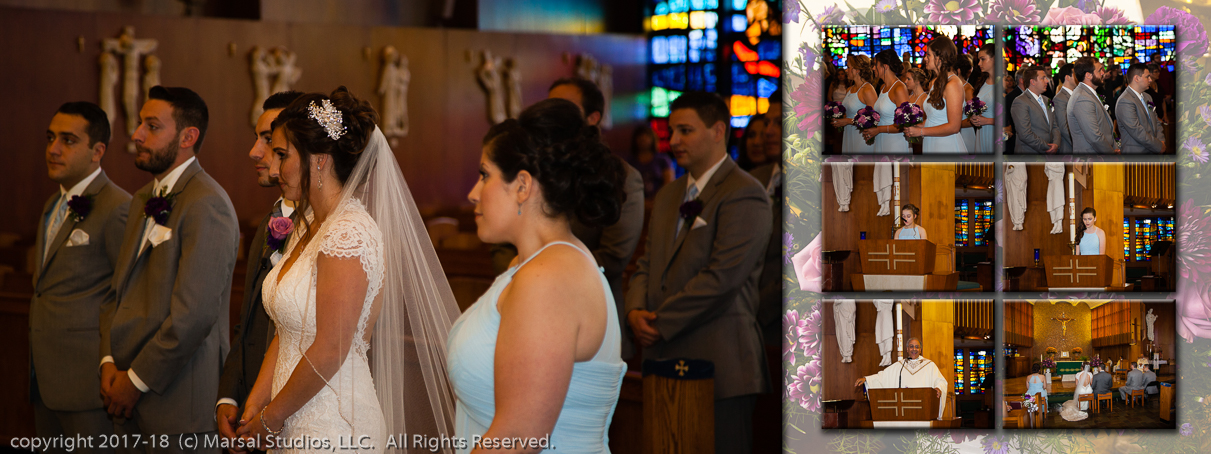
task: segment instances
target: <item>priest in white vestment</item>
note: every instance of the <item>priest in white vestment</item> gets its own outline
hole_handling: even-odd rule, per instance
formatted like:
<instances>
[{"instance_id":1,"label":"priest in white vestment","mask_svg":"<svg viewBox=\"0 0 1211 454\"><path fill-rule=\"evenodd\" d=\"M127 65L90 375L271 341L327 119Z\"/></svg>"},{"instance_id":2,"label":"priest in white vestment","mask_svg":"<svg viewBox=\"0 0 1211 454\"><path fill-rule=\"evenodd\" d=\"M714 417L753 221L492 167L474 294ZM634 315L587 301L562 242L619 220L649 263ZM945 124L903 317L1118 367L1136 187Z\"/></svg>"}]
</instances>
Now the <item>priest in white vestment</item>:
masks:
<instances>
[{"instance_id":1,"label":"priest in white vestment","mask_svg":"<svg viewBox=\"0 0 1211 454\"><path fill-rule=\"evenodd\" d=\"M943 418L946 401L946 391L949 386L936 364L920 355L922 349L921 342L915 338L910 338L906 347L908 358L902 358L879 372L875 374L860 378L855 382L855 387L865 384L867 389L896 388L934 388L939 400L938 420Z\"/></svg>"}]
</instances>

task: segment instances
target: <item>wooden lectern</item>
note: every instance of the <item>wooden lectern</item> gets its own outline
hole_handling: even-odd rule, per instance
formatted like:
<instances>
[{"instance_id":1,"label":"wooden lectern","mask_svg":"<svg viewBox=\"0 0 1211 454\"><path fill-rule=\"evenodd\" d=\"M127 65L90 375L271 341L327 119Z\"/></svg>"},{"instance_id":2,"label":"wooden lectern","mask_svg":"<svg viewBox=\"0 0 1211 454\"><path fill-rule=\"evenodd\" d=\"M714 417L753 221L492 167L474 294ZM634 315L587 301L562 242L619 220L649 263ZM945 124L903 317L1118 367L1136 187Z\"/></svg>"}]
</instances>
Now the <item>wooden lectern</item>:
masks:
<instances>
[{"instance_id":1,"label":"wooden lectern","mask_svg":"<svg viewBox=\"0 0 1211 454\"><path fill-rule=\"evenodd\" d=\"M880 239L859 241L859 249L862 274L891 275L919 275L932 274L934 270L935 254L936 245L928 240L885 240Z\"/></svg>"},{"instance_id":2,"label":"wooden lectern","mask_svg":"<svg viewBox=\"0 0 1211 454\"><path fill-rule=\"evenodd\" d=\"M1043 256L1047 286L1051 288L1077 287L1088 288L1102 288L1112 286L1113 270L1114 261L1107 255L1061 255L1059 256Z\"/></svg>"},{"instance_id":3,"label":"wooden lectern","mask_svg":"<svg viewBox=\"0 0 1211 454\"><path fill-rule=\"evenodd\" d=\"M935 388L886 388L882 389L868 389L869 402L873 421L932 421L938 419L939 403Z\"/></svg>"}]
</instances>

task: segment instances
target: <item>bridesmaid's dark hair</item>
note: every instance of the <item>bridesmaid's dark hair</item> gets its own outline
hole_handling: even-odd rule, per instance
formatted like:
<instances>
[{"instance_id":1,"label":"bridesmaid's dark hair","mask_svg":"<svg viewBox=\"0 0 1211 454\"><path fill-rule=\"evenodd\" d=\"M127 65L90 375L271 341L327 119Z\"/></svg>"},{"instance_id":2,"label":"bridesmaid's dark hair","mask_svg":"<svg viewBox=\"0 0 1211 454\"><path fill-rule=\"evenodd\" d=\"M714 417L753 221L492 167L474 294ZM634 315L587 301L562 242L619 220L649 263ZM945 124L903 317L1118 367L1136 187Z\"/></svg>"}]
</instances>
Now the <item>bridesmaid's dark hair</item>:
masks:
<instances>
[{"instance_id":1,"label":"bridesmaid's dark hair","mask_svg":"<svg viewBox=\"0 0 1211 454\"><path fill-rule=\"evenodd\" d=\"M1081 242L1085 233L1085 228L1080 228L1077 233L1075 239L1076 244L1079 245ZM1092 207L1088 207L1081 211L1081 219L1086 214L1092 214L1096 219L1096 210Z\"/></svg>"},{"instance_id":2,"label":"bridesmaid's dark hair","mask_svg":"<svg viewBox=\"0 0 1211 454\"><path fill-rule=\"evenodd\" d=\"M987 83L988 79L992 77L992 74L987 73L980 69L978 58L980 54L986 54L990 60L994 62L993 72L995 72L996 59L994 59L995 53L995 46L992 44L985 44L979 48L976 54L976 58L973 71L975 71L972 83L973 87L981 87ZM987 103L991 100L981 100Z\"/></svg>"},{"instance_id":3,"label":"bridesmaid's dark hair","mask_svg":"<svg viewBox=\"0 0 1211 454\"><path fill-rule=\"evenodd\" d=\"M941 76L954 74L957 58L957 49L951 38L940 34L927 45L928 49L933 51L937 61L937 66L935 78L931 88L931 93L928 99L928 103L936 109L940 110L945 108L945 102L943 97L943 93L949 77L944 78Z\"/></svg>"},{"instance_id":4,"label":"bridesmaid's dark hair","mask_svg":"<svg viewBox=\"0 0 1211 454\"><path fill-rule=\"evenodd\" d=\"M903 65L900 59L892 49L884 49L876 54L875 58L875 62L889 67L893 74L898 75L903 71Z\"/></svg>"}]
</instances>

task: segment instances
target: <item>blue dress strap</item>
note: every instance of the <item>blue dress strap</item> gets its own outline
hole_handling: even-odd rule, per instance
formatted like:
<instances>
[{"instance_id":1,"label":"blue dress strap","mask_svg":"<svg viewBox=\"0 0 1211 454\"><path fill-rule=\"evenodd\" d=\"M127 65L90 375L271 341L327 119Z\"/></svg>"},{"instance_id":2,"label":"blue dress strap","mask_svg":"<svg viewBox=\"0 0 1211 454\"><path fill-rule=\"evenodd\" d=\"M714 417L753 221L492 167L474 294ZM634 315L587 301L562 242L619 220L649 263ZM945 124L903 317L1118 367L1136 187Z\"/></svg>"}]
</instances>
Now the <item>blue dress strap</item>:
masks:
<instances>
[{"instance_id":1,"label":"blue dress strap","mask_svg":"<svg viewBox=\"0 0 1211 454\"><path fill-rule=\"evenodd\" d=\"M532 260L548 248L554 245L560 244L569 246L587 257L590 261L596 265L596 259L589 253L569 242L563 241L553 241L545 245L524 261L517 265L516 269L519 269L527 263ZM598 266L599 272L603 272L605 268Z\"/></svg>"}]
</instances>

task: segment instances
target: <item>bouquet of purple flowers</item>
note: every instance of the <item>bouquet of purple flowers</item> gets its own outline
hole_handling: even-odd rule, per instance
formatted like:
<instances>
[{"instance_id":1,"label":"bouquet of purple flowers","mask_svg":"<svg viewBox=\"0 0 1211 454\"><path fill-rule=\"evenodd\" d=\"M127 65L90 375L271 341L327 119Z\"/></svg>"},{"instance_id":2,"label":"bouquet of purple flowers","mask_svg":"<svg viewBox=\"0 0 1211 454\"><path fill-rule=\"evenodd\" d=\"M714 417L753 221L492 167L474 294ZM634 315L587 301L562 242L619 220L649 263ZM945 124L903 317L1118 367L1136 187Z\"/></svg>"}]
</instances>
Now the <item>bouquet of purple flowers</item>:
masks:
<instances>
[{"instance_id":1,"label":"bouquet of purple flowers","mask_svg":"<svg viewBox=\"0 0 1211 454\"><path fill-rule=\"evenodd\" d=\"M1046 358L1048 359L1044 359L1041 363L1041 367L1045 369L1055 368L1056 364L1054 360L1050 358Z\"/></svg>"},{"instance_id":2,"label":"bouquet of purple flowers","mask_svg":"<svg viewBox=\"0 0 1211 454\"><path fill-rule=\"evenodd\" d=\"M845 118L846 108L840 103L834 101L826 104L824 110L827 119L834 120ZM838 127L839 132L844 127Z\"/></svg>"},{"instance_id":3,"label":"bouquet of purple flowers","mask_svg":"<svg viewBox=\"0 0 1211 454\"><path fill-rule=\"evenodd\" d=\"M894 112L894 122L898 129L902 132L907 128L922 123L924 119L924 112L922 106L908 102L904 102L897 107ZM907 139L909 143L917 143L921 142L921 137L912 137Z\"/></svg>"},{"instance_id":4,"label":"bouquet of purple flowers","mask_svg":"<svg viewBox=\"0 0 1211 454\"><path fill-rule=\"evenodd\" d=\"M1093 367L1103 367L1104 364L1102 360L1100 359L1100 355L1095 355L1090 361L1090 366Z\"/></svg>"},{"instance_id":5,"label":"bouquet of purple flowers","mask_svg":"<svg viewBox=\"0 0 1211 454\"><path fill-rule=\"evenodd\" d=\"M854 119L854 125L860 130L864 130L876 127L880 118L880 114L871 106L865 106L856 113ZM867 145L873 145L873 138L865 141Z\"/></svg>"},{"instance_id":6,"label":"bouquet of purple flowers","mask_svg":"<svg viewBox=\"0 0 1211 454\"><path fill-rule=\"evenodd\" d=\"M973 97L964 104L963 114L968 118L984 113L987 109L987 105L977 97Z\"/></svg>"}]
</instances>

